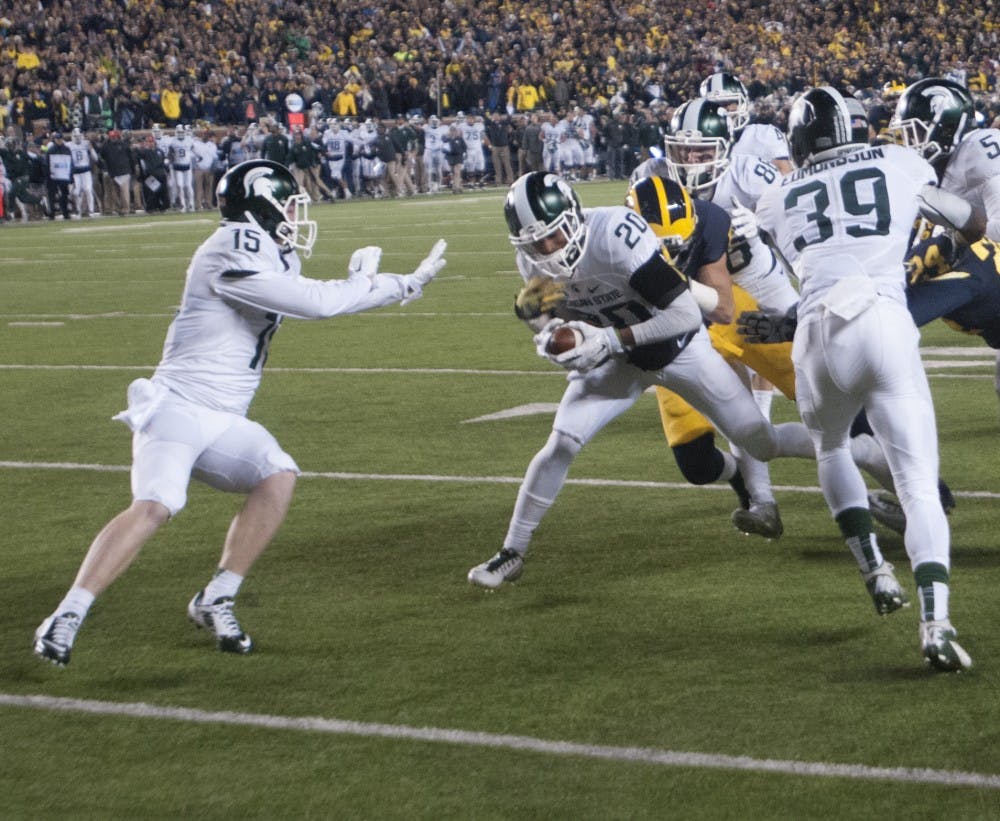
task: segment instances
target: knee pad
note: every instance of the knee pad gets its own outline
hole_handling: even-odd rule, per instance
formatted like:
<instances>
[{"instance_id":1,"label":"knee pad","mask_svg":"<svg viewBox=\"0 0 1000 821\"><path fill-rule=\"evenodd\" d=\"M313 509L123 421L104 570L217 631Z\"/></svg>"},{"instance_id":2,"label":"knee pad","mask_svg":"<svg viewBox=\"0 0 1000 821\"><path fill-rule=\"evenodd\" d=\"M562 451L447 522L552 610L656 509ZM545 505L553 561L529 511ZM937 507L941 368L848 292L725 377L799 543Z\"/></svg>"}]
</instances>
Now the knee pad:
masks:
<instances>
[{"instance_id":1,"label":"knee pad","mask_svg":"<svg viewBox=\"0 0 1000 821\"><path fill-rule=\"evenodd\" d=\"M714 445L714 434L708 433L681 445L677 445L672 448L677 465L685 479L692 484L699 485L709 484L717 480L723 471L725 463L721 453Z\"/></svg>"}]
</instances>

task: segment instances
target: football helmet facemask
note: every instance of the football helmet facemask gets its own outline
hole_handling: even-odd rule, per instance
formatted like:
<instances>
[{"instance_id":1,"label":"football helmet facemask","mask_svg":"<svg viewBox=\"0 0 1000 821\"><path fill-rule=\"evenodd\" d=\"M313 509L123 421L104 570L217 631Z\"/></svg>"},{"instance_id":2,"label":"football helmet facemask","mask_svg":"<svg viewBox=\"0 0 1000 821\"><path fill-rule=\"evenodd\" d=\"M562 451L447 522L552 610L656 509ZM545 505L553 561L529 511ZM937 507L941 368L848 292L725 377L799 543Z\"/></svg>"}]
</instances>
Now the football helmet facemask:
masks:
<instances>
[{"instance_id":1,"label":"football helmet facemask","mask_svg":"<svg viewBox=\"0 0 1000 821\"><path fill-rule=\"evenodd\" d=\"M237 222L254 222L270 235L283 250L297 249L305 258L309 258L317 233L317 223L308 219L309 196L301 191L290 171L283 165L269 160L257 159L238 164L225 173L218 184L216 192L221 214L224 219Z\"/></svg>"},{"instance_id":2,"label":"football helmet facemask","mask_svg":"<svg viewBox=\"0 0 1000 821\"><path fill-rule=\"evenodd\" d=\"M687 254L698 222L694 204L687 191L674 180L657 176L652 176L637 181L629 188L625 204L643 217L660 239L672 258L680 265Z\"/></svg>"},{"instance_id":3,"label":"football helmet facemask","mask_svg":"<svg viewBox=\"0 0 1000 821\"><path fill-rule=\"evenodd\" d=\"M888 127L889 134L899 142L915 149L929 161L948 155L969 129L973 128L975 123L974 103L970 93L961 85L951 80L940 78L925 78L910 85L899 98L895 113Z\"/></svg>"},{"instance_id":4,"label":"football helmet facemask","mask_svg":"<svg viewBox=\"0 0 1000 821\"><path fill-rule=\"evenodd\" d=\"M796 99L790 110L788 124L789 142L793 161L800 167L841 154L868 143L868 120L864 107L857 99L849 95L845 96L831 86L824 86L811 89Z\"/></svg>"},{"instance_id":5,"label":"football helmet facemask","mask_svg":"<svg viewBox=\"0 0 1000 821\"><path fill-rule=\"evenodd\" d=\"M73 143L78 145L83 143L83 133L79 127L74 127L71 133L71 139Z\"/></svg>"},{"instance_id":6,"label":"football helmet facemask","mask_svg":"<svg viewBox=\"0 0 1000 821\"><path fill-rule=\"evenodd\" d=\"M750 119L750 101L747 89L740 79L731 73L723 72L717 72L705 79L701 84L699 92L701 97L720 104L726 109L730 122L731 131L737 132L746 126Z\"/></svg>"},{"instance_id":7,"label":"football helmet facemask","mask_svg":"<svg viewBox=\"0 0 1000 821\"><path fill-rule=\"evenodd\" d=\"M557 175L544 172L531 172L522 176L512 184L505 201L504 212L510 232L508 239L516 249L525 253L533 262L538 272L554 278L572 278L583 255L587 235L582 206L576 193L570 185ZM556 250L548 251L543 241L552 236L562 236L566 242Z\"/></svg>"},{"instance_id":8,"label":"football helmet facemask","mask_svg":"<svg viewBox=\"0 0 1000 821\"><path fill-rule=\"evenodd\" d=\"M724 106L706 98L699 98L685 103L678 108L672 119L669 132L664 139L669 175L695 197L710 199L714 191L717 180L728 167L732 135L728 115Z\"/></svg>"}]
</instances>

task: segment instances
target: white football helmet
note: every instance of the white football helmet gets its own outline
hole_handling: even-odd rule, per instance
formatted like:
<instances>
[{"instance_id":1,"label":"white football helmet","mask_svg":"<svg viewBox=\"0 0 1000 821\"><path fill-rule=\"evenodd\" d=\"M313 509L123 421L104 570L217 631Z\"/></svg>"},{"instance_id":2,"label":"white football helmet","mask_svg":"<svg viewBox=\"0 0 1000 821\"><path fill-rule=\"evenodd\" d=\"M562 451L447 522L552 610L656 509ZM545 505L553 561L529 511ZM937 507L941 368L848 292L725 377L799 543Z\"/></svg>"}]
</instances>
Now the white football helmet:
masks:
<instances>
[{"instance_id":1,"label":"white football helmet","mask_svg":"<svg viewBox=\"0 0 1000 821\"><path fill-rule=\"evenodd\" d=\"M75 127L71 133L71 138L73 143L78 144L82 144L83 140L83 135L79 127Z\"/></svg>"},{"instance_id":2,"label":"white football helmet","mask_svg":"<svg viewBox=\"0 0 1000 821\"><path fill-rule=\"evenodd\" d=\"M175 138L183 138L185 135L184 125L178 124L175 128Z\"/></svg>"}]
</instances>

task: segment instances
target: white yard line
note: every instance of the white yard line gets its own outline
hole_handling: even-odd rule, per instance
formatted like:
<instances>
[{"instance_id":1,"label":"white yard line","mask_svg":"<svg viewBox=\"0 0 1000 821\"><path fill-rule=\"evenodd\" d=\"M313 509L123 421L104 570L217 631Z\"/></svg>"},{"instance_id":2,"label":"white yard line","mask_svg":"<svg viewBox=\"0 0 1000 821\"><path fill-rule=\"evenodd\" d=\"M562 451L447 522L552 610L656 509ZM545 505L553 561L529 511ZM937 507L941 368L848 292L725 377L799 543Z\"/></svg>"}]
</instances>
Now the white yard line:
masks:
<instances>
[{"instance_id":1,"label":"white yard line","mask_svg":"<svg viewBox=\"0 0 1000 821\"><path fill-rule=\"evenodd\" d=\"M118 702L0 693L0 706L155 720L177 721L195 724L264 728L269 730L319 733L513 750L548 755L580 757L612 761L692 768L774 773L785 775L973 787L984 789L1000 789L1000 775L936 769L900 767L877 767L860 764L764 759L708 753L696 753L653 748L595 745L531 737L440 728L362 722L319 717L299 717L160 706L144 703Z\"/></svg>"}]
</instances>

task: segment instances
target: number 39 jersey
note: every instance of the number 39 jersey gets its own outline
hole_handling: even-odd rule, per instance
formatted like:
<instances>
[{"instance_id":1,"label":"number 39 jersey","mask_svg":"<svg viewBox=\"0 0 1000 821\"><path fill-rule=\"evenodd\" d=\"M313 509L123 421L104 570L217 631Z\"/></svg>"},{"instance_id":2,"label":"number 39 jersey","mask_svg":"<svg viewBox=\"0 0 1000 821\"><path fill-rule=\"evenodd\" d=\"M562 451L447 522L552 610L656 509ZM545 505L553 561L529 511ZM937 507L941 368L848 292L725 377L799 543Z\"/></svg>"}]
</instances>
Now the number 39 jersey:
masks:
<instances>
[{"instance_id":1,"label":"number 39 jersey","mask_svg":"<svg viewBox=\"0 0 1000 821\"><path fill-rule=\"evenodd\" d=\"M566 282L565 318L582 320L597 326L621 328L650 320L656 311L667 309L672 301L690 287L685 276L664 258L660 240L642 217L624 205L584 210L587 234L584 250L573 277ZM642 369L657 369L669 363L683 347L687 340L676 337L665 341L637 347L628 352L628 360ZM531 260L521 251L516 256L521 275L526 280L537 273Z\"/></svg>"},{"instance_id":2,"label":"number 39 jersey","mask_svg":"<svg viewBox=\"0 0 1000 821\"><path fill-rule=\"evenodd\" d=\"M911 149L895 145L864 148L799 169L782 178L780 186L761 197L756 212L759 225L772 236L801 281L800 315L818 303L827 291L846 277L868 276L880 292L903 301L905 278L903 260L913 224L918 214L918 192L927 184L936 184L936 175L929 163Z\"/></svg>"}]
</instances>

